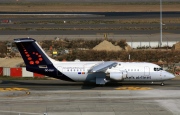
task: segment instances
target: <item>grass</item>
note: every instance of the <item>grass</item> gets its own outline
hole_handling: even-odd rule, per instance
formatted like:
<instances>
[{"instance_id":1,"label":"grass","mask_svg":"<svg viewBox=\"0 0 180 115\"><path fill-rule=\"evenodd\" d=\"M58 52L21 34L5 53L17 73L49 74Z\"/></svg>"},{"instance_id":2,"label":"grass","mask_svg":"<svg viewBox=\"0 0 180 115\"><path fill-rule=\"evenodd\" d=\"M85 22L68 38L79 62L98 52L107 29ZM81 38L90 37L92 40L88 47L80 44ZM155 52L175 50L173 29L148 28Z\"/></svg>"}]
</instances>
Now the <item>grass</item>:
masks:
<instances>
[{"instance_id":1,"label":"grass","mask_svg":"<svg viewBox=\"0 0 180 115\"><path fill-rule=\"evenodd\" d=\"M63 2L65 3L61 2L10 2L8 3L0 3L0 5L38 5L36 6L41 5L81 5L86 6L86 5L90 6L99 5L159 5L159 2L83 2L85 3L81 2L70 2L72 3L65 2L67 3ZM180 4L180 2L163 2L163 5L169 5L176 4Z\"/></svg>"},{"instance_id":2,"label":"grass","mask_svg":"<svg viewBox=\"0 0 180 115\"><path fill-rule=\"evenodd\" d=\"M125 27L111 28L107 27L95 28L88 28L90 27L84 28L63 28L64 21L60 20L43 20L43 19L39 21L23 21L13 22L11 23L16 25L23 24L41 24L41 27L28 28L22 27L17 27L19 26L12 28L14 27L0 27L0 30L36 30L65 30L63 31L70 30L157 30L160 28L147 25L149 26L139 27L138 24L159 24L159 18L152 18L150 19L113 19L107 20L103 19L101 20L76 20L70 21L72 20L66 21L66 24L70 24L68 25L75 24L79 24L77 25L86 24L91 24L89 25L96 24L122 24L126 25ZM179 24L180 22L180 18L174 18L168 17L170 18L163 18L163 23L168 24ZM180 27L176 26L173 26L169 27L163 26L163 30L179 30L180 28ZM54 24L59 24L61 28L56 28L52 26L51 28L47 28L46 25L47 24L51 24L49 23ZM44 28L43 26L44 24Z\"/></svg>"},{"instance_id":3,"label":"grass","mask_svg":"<svg viewBox=\"0 0 180 115\"><path fill-rule=\"evenodd\" d=\"M28 30L26 31L31 30L61 30L65 31L70 30L83 30L81 31L86 30L159 30L159 27L125 27L111 28L106 27L100 28L87 28L89 27L85 28L47 28L44 27L40 28L0 28L0 30ZM163 30L179 30L180 28L180 27L163 27Z\"/></svg>"},{"instance_id":4,"label":"grass","mask_svg":"<svg viewBox=\"0 0 180 115\"><path fill-rule=\"evenodd\" d=\"M152 18L150 19L119 19L103 20L105 19L99 20L80 20L66 21L66 24L155 24L159 23L159 18ZM62 24L63 26L64 22L65 21L59 20L48 20L50 21L45 20L42 20L38 21L22 21L12 23L14 24ZM165 24L172 23L180 23L180 18L163 18L163 23L167 23Z\"/></svg>"}]
</instances>

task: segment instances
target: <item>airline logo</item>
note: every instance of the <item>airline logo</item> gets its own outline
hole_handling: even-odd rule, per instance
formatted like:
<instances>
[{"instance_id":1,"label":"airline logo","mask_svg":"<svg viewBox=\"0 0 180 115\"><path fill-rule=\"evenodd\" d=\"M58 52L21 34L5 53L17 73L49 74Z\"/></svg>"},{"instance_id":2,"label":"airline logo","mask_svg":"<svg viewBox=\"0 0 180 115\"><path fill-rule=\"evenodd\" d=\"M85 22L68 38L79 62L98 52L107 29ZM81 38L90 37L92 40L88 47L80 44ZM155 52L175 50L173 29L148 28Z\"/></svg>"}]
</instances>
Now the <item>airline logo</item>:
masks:
<instances>
[{"instance_id":1,"label":"airline logo","mask_svg":"<svg viewBox=\"0 0 180 115\"><path fill-rule=\"evenodd\" d=\"M78 72L78 74L85 74L85 72Z\"/></svg>"},{"instance_id":2,"label":"airline logo","mask_svg":"<svg viewBox=\"0 0 180 115\"><path fill-rule=\"evenodd\" d=\"M41 55L37 52L34 52L30 53L26 50L24 46L22 46L24 51L25 56L26 54L27 60L28 60L30 65L35 65L36 63L36 65L40 64L41 61L43 61L43 59ZM31 56L34 55L38 58L35 59L34 61Z\"/></svg>"}]
</instances>

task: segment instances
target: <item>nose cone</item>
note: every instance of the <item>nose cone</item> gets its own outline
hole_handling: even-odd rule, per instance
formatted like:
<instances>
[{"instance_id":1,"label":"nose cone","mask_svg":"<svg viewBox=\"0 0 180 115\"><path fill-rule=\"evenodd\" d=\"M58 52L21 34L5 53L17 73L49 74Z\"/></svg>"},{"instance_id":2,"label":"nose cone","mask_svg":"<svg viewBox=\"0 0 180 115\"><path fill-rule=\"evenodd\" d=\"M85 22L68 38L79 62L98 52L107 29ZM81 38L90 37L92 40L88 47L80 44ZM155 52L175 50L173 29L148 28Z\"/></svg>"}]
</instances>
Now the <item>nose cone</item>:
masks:
<instances>
[{"instance_id":1,"label":"nose cone","mask_svg":"<svg viewBox=\"0 0 180 115\"><path fill-rule=\"evenodd\" d=\"M171 79L175 78L175 75L171 73L167 72L167 76L170 80Z\"/></svg>"}]
</instances>

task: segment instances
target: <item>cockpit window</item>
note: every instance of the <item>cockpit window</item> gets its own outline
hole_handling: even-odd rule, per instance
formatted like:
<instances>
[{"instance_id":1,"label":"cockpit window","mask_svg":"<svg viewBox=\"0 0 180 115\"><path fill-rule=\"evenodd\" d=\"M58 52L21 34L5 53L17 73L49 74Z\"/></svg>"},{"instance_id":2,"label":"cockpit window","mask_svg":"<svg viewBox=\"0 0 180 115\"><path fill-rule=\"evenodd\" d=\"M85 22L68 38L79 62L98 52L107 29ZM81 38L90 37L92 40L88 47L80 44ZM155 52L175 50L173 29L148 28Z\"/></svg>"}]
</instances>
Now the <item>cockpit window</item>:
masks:
<instances>
[{"instance_id":1,"label":"cockpit window","mask_svg":"<svg viewBox=\"0 0 180 115\"><path fill-rule=\"evenodd\" d=\"M154 68L154 71L158 71L156 69L158 68Z\"/></svg>"},{"instance_id":2,"label":"cockpit window","mask_svg":"<svg viewBox=\"0 0 180 115\"><path fill-rule=\"evenodd\" d=\"M163 70L162 68L154 68L154 71L158 71Z\"/></svg>"}]
</instances>

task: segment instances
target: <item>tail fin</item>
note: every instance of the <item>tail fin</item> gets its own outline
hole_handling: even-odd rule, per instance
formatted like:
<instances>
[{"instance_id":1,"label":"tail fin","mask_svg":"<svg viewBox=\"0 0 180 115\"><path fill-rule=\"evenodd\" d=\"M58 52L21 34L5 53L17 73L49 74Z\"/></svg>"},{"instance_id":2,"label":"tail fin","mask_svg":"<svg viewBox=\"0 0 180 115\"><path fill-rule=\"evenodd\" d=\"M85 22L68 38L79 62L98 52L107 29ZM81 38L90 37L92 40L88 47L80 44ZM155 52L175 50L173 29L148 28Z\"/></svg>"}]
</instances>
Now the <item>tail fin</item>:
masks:
<instances>
[{"instance_id":1,"label":"tail fin","mask_svg":"<svg viewBox=\"0 0 180 115\"><path fill-rule=\"evenodd\" d=\"M55 62L57 64L55 60L52 59L47 55L46 54L36 41L37 40L35 40L31 38L20 38L18 39L14 39L14 41L21 54L22 58L23 58L26 65L26 70L29 71L34 72L56 78L69 81L73 81L73 80L62 73L55 67L53 63Z\"/></svg>"},{"instance_id":2,"label":"tail fin","mask_svg":"<svg viewBox=\"0 0 180 115\"><path fill-rule=\"evenodd\" d=\"M14 39L15 44L16 42L17 47L19 50L23 58L26 65L30 66L45 65L52 64L50 57L48 57L39 45L40 44L37 44L36 40L35 40L31 38L21 38L19 39Z\"/></svg>"},{"instance_id":3,"label":"tail fin","mask_svg":"<svg viewBox=\"0 0 180 115\"><path fill-rule=\"evenodd\" d=\"M36 72L36 68L37 70L38 74L39 72L38 68L52 68L53 66L52 62L53 60L47 55L46 54L43 50L39 45L36 40L35 40L31 38L20 38L18 39L14 39L14 43L15 42L17 47L19 50L24 61L26 65L26 69L29 71Z\"/></svg>"}]
</instances>

